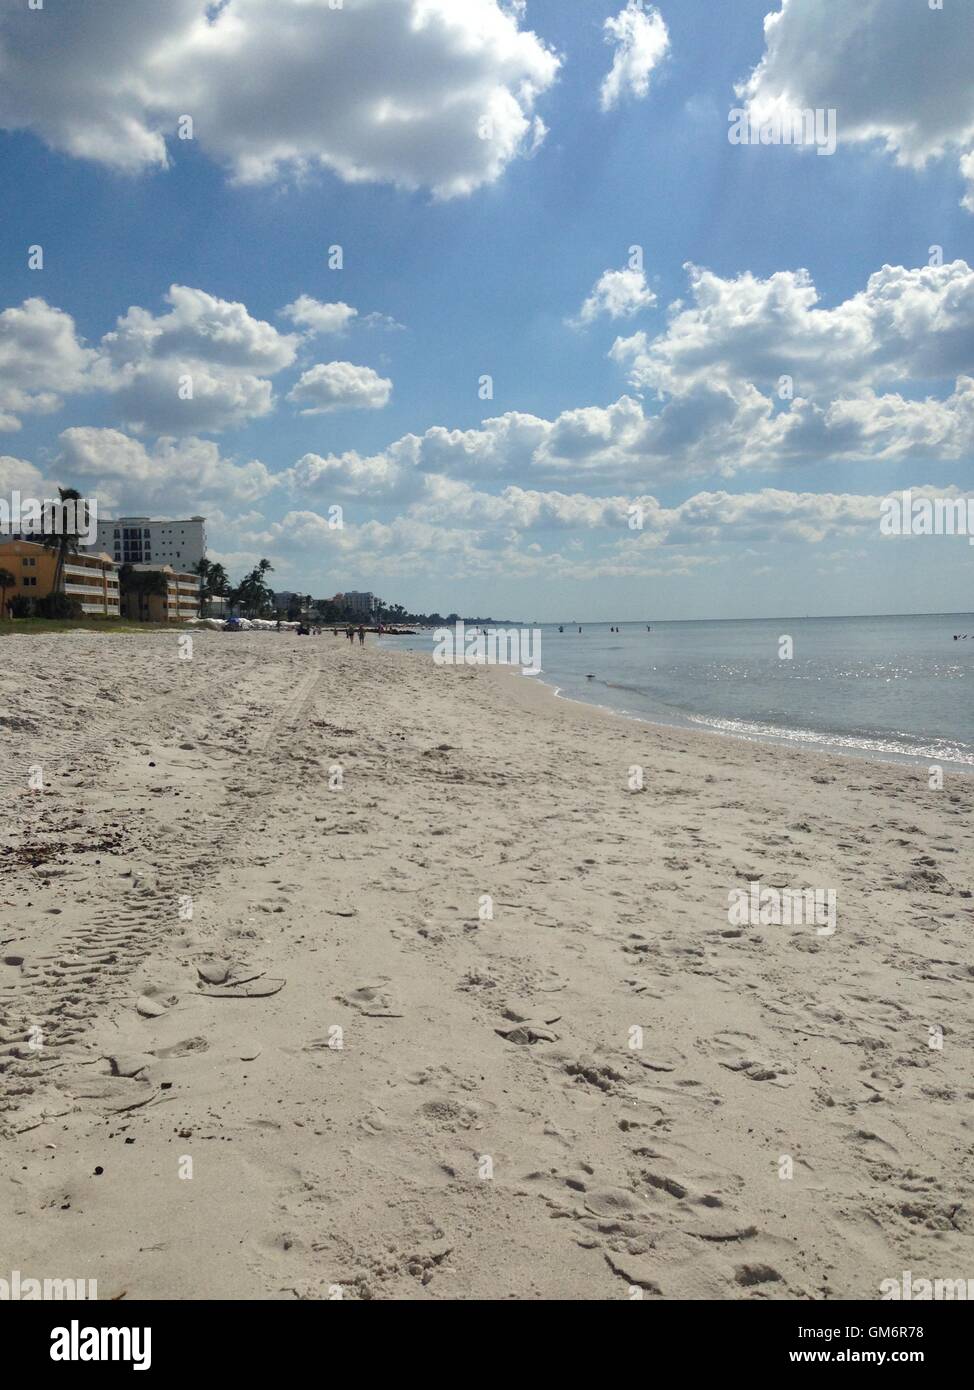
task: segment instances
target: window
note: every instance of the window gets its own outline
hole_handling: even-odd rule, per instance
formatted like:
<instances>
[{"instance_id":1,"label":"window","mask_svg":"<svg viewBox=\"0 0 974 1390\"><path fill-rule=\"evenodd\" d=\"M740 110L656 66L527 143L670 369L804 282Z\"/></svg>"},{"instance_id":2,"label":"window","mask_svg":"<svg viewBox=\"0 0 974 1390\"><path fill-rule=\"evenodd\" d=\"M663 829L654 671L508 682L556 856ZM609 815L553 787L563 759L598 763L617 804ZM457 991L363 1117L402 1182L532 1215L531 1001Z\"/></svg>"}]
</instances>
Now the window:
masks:
<instances>
[{"instance_id":1,"label":"window","mask_svg":"<svg viewBox=\"0 0 974 1390\"><path fill-rule=\"evenodd\" d=\"M119 529L114 529L114 539L119 540L121 533Z\"/></svg>"}]
</instances>

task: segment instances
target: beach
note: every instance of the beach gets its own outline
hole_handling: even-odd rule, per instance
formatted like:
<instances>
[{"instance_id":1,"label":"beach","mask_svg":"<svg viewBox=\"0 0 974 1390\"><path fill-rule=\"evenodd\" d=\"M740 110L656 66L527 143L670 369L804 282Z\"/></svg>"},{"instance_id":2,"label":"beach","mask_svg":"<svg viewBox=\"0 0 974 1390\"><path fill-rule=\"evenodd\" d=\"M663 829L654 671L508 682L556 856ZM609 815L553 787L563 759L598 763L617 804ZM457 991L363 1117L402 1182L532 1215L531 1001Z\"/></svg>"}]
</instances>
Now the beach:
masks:
<instances>
[{"instance_id":1,"label":"beach","mask_svg":"<svg viewBox=\"0 0 974 1390\"><path fill-rule=\"evenodd\" d=\"M196 632L189 655L179 633L80 633L3 639L0 873L0 1130L6 1154L0 1210L7 1264L27 1276L96 1280L99 1299L878 1299L883 1280L970 1274L971 992L974 985L974 778L950 773L933 789L926 770L655 726L568 701L508 669L436 666L428 656L293 634ZM834 921L734 923L729 901L748 887L833 892Z\"/></svg>"}]
</instances>

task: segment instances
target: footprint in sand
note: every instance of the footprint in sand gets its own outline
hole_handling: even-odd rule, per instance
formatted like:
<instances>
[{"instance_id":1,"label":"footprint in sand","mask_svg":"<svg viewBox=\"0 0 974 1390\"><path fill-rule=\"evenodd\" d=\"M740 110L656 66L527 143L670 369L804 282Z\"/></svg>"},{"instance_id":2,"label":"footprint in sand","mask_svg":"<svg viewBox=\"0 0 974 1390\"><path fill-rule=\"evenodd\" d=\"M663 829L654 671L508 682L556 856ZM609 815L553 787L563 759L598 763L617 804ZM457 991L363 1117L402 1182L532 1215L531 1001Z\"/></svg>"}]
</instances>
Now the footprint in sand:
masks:
<instances>
[{"instance_id":1,"label":"footprint in sand","mask_svg":"<svg viewBox=\"0 0 974 1390\"><path fill-rule=\"evenodd\" d=\"M356 1009L367 1017L403 1018L404 1013L394 992L390 987L388 981L381 980L374 983L364 984L345 994L336 996L338 1001Z\"/></svg>"}]
</instances>

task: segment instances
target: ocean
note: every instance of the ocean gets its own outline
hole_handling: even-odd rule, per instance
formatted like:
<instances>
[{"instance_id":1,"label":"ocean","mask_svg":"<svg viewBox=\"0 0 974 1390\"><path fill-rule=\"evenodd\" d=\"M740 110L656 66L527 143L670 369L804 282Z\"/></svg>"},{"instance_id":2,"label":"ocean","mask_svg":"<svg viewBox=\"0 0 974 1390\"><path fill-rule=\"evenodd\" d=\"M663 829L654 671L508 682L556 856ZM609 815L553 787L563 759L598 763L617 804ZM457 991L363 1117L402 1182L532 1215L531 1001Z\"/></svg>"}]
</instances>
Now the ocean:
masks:
<instances>
[{"instance_id":1,"label":"ocean","mask_svg":"<svg viewBox=\"0 0 974 1390\"><path fill-rule=\"evenodd\" d=\"M735 737L901 761L935 763L974 771L974 613L869 617L661 622L593 623L541 624L541 674L535 677L567 697L665 725L711 730ZM432 652L433 634L428 632L412 638L383 638L388 646Z\"/></svg>"}]
</instances>

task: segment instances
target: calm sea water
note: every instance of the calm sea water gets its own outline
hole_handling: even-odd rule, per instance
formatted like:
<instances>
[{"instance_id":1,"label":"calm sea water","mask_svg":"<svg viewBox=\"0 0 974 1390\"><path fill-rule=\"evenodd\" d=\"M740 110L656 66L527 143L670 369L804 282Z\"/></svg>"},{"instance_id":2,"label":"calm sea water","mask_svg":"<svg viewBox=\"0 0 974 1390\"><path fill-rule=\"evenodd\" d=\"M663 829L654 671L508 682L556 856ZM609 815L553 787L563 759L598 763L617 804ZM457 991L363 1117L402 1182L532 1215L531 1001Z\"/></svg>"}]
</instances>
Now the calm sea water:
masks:
<instances>
[{"instance_id":1,"label":"calm sea water","mask_svg":"<svg viewBox=\"0 0 974 1390\"><path fill-rule=\"evenodd\" d=\"M569 624L541 625L541 680L568 697L659 723L712 730L735 736L901 760L935 761L974 770L974 613L945 615L675 622L619 624L619 632L610 632L610 624ZM412 638L384 639L390 645L432 651L431 633ZM791 637L795 651L791 660L778 657L781 637Z\"/></svg>"}]
</instances>

